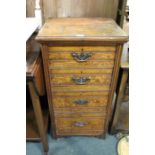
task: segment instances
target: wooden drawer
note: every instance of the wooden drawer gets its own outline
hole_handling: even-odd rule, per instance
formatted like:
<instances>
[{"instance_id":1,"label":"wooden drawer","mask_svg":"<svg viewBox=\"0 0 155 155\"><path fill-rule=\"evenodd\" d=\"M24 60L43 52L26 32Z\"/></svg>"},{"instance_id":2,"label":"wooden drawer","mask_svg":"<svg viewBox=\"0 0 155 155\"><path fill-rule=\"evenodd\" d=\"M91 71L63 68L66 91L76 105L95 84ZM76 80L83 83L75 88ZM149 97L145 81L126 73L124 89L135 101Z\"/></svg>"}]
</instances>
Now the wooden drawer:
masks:
<instances>
[{"instance_id":1,"label":"wooden drawer","mask_svg":"<svg viewBox=\"0 0 155 155\"><path fill-rule=\"evenodd\" d=\"M108 101L108 97L106 96L88 96L80 97L82 96L72 97L65 97L53 96L53 98L52 102L55 108L73 107L77 108L80 107L99 107L106 106Z\"/></svg>"},{"instance_id":2,"label":"wooden drawer","mask_svg":"<svg viewBox=\"0 0 155 155\"><path fill-rule=\"evenodd\" d=\"M107 60L105 59L110 60L114 60L115 56L115 52L90 52L92 53L88 52L83 53L81 52L49 52L49 59L52 60L77 60L74 58L74 54L75 55L79 56L83 54L87 55L91 54L90 55L87 61L98 60Z\"/></svg>"},{"instance_id":3,"label":"wooden drawer","mask_svg":"<svg viewBox=\"0 0 155 155\"><path fill-rule=\"evenodd\" d=\"M98 84L100 85L76 85L62 86L53 86L52 88L52 92L65 92L67 91L72 92L81 91L82 94L82 91L109 91L110 87L110 85L102 85Z\"/></svg>"},{"instance_id":4,"label":"wooden drawer","mask_svg":"<svg viewBox=\"0 0 155 155\"><path fill-rule=\"evenodd\" d=\"M54 108L54 115L57 117L69 117L71 118L76 116L77 117L98 117L96 116L101 117L105 117L106 115L106 108L108 107L66 107L64 108Z\"/></svg>"},{"instance_id":5,"label":"wooden drawer","mask_svg":"<svg viewBox=\"0 0 155 155\"><path fill-rule=\"evenodd\" d=\"M94 92L96 91L92 91L88 90L90 91L84 91L76 92L70 91L72 92L54 92L53 90L52 94L53 98L54 96L61 97L80 97L78 96L83 97L89 96L88 97L94 96L98 97L103 96L104 97L108 97L109 93L109 91L100 91Z\"/></svg>"},{"instance_id":6,"label":"wooden drawer","mask_svg":"<svg viewBox=\"0 0 155 155\"><path fill-rule=\"evenodd\" d=\"M83 69L75 69L69 68L71 69L50 69L49 72L51 74L107 74L112 75L113 68L112 70L112 68L110 69L105 69L107 68L103 69L87 69L87 68L85 69L81 68Z\"/></svg>"},{"instance_id":7,"label":"wooden drawer","mask_svg":"<svg viewBox=\"0 0 155 155\"><path fill-rule=\"evenodd\" d=\"M51 81L52 85L58 85L56 86L65 85L76 85L80 83L87 84L87 85L91 85L100 84L100 85L105 84L110 84L111 82L111 75L105 74L95 74L97 75L93 74L89 75L83 74L63 74L65 75L58 74L54 74L49 77L51 77Z\"/></svg>"},{"instance_id":8,"label":"wooden drawer","mask_svg":"<svg viewBox=\"0 0 155 155\"><path fill-rule=\"evenodd\" d=\"M71 132L73 131L76 132L86 130L103 130L104 128L104 124L105 122L103 118L101 117L78 117L68 118L66 117L58 118L56 116L55 121L58 132L60 130L67 130Z\"/></svg>"},{"instance_id":9,"label":"wooden drawer","mask_svg":"<svg viewBox=\"0 0 155 155\"><path fill-rule=\"evenodd\" d=\"M100 60L96 61L94 61L96 60L92 61L78 62L74 60L63 61L65 60L60 61L62 60L49 60L49 69L63 69L70 68L74 69L77 68L75 69L79 68L83 69L90 68L113 68L114 64L114 61L112 60L98 61Z\"/></svg>"},{"instance_id":10,"label":"wooden drawer","mask_svg":"<svg viewBox=\"0 0 155 155\"><path fill-rule=\"evenodd\" d=\"M82 52L80 51L87 52L114 52L116 51L116 47L114 46L49 46L48 49L49 52Z\"/></svg>"}]
</instances>

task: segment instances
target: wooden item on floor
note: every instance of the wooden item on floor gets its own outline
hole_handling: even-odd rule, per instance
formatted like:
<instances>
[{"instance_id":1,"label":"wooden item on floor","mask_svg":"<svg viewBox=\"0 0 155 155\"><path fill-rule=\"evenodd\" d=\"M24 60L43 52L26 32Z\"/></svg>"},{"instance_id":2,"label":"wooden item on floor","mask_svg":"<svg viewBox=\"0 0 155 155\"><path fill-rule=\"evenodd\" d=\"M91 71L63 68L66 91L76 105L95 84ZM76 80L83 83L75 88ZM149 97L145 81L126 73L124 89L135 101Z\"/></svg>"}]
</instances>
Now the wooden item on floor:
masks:
<instances>
[{"instance_id":1,"label":"wooden item on floor","mask_svg":"<svg viewBox=\"0 0 155 155\"><path fill-rule=\"evenodd\" d=\"M80 135L99 136L105 136L109 120L109 116L111 113L111 104L115 89L117 80L123 43L127 41L128 37L124 32L112 19L104 18L58 18L56 19L49 19L42 28L36 38L42 45L42 54L45 74L46 86L48 97L48 102L53 126L52 130L54 138L62 136Z\"/></svg>"},{"instance_id":2,"label":"wooden item on floor","mask_svg":"<svg viewBox=\"0 0 155 155\"><path fill-rule=\"evenodd\" d=\"M48 146L47 137L46 133L48 124L48 112L46 111L42 112L42 110L39 96L43 96L45 93L44 87L43 74L42 61L40 53L41 52L35 49L37 48L38 50L38 45L36 45L35 41L32 39L33 37L31 39L31 44L32 42L34 43L28 46L27 47L27 57L26 76L26 83L28 87L32 103L33 108L27 108L26 133L26 137L28 141L31 140L41 140L42 144L43 144L43 148L45 152L48 152Z\"/></svg>"},{"instance_id":3,"label":"wooden item on floor","mask_svg":"<svg viewBox=\"0 0 155 155\"><path fill-rule=\"evenodd\" d=\"M113 116L112 123L111 127L110 132L113 133L113 134L118 132L127 133L129 132L129 54L127 50L125 50L124 52L123 50L121 65L120 71L119 80L116 93L117 95L115 103L115 110Z\"/></svg>"}]
</instances>

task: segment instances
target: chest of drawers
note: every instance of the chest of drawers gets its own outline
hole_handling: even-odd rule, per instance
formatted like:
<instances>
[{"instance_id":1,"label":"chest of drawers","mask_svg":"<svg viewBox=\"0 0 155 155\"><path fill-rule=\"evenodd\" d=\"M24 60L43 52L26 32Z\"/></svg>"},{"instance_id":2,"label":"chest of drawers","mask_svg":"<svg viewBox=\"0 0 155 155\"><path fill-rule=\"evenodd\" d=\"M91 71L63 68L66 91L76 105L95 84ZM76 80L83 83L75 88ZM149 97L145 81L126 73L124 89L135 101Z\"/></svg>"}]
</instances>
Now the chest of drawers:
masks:
<instances>
[{"instance_id":1,"label":"chest of drawers","mask_svg":"<svg viewBox=\"0 0 155 155\"><path fill-rule=\"evenodd\" d=\"M123 43L129 39L126 35L116 24L113 20L100 18L59 18L57 19L51 19L46 22L40 31L36 39L42 44L42 54L44 67L49 108L51 116L53 137L67 136L72 135L85 135L94 136L105 135L108 126L109 118L111 111L111 104L116 85L117 80L122 48Z\"/></svg>"}]
</instances>

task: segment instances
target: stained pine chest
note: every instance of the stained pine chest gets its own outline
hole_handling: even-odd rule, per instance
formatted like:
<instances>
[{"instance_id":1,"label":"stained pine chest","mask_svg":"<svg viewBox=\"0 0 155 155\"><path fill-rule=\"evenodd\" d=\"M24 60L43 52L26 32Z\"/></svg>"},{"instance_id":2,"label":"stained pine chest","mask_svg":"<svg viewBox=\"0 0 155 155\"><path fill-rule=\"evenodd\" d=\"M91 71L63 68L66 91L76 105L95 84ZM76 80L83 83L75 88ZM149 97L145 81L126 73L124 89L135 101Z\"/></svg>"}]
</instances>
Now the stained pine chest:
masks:
<instances>
[{"instance_id":1,"label":"stained pine chest","mask_svg":"<svg viewBox=\"0 0 155 155\"><path fill-rule=\"evenodd\" d=\"M44 67L47 94L50 113L52 123L52 131L55 138L62 136L81 135L98 136L106 134L112 107L112 101L116 85L118 74L123 43L127 41L128 37L125 33L112 19L100 18L59 18L55 19L49 19L42 27L36 39L42 44L42 55Z\"/></svg>"}]
</instances>

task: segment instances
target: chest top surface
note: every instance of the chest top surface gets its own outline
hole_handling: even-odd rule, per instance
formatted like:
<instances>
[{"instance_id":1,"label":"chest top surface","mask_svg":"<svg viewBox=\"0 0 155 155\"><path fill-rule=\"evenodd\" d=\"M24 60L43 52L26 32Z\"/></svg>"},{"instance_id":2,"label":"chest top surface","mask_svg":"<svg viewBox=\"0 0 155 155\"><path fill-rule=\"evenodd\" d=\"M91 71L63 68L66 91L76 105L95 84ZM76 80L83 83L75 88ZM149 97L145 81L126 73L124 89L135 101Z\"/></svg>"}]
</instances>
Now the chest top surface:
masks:
<instances>
[{"instance_id":1,"label":"chest top surface","mask_svg":"<svg viewBox=\"0 0 155 155\"><path fill-rule=\"evenodd\" d=\"M107 18L58 18L54 19L48 19L39 32L38 36L35 38L39 41L43 41L64 40L75 40L79 41L80 40L91 40L110 41L115 41L126 42L128 39L128 37L126 33L116 24L114 20Z\"/></svg>"}]
</instances>

